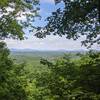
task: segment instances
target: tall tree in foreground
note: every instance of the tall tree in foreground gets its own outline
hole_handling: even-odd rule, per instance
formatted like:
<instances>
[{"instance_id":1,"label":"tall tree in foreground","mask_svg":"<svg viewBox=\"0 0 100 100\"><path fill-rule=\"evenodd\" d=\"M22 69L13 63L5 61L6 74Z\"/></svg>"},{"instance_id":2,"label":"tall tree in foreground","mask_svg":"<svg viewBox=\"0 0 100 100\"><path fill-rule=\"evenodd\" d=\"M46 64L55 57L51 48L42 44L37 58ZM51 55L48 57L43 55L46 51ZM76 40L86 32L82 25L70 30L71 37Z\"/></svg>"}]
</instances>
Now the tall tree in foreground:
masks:
<instances>
[{"instance_id":1,"label":"tall tree in foreground","mask_svg":"<svg viewBox=\"0 0 100 100\"><path fill-rule=\"evenodd\" d=\"M37 15L38 7L39 6L37 6L39 2L38 0L0 0L0 39L8 38L12 38L10 37L14 38L23 39L24 37L24 33L23 28L29 27L31 28L35 28L32 25L33 20L34 22L34 16L35 18L38 14Z\"/></svg>"},{"instance_id":2,"label":"tall tree in foreground","mask_svg":"<svg viewBox=\"0 0 100 100\"><path fill-rule=\"evenodd\" d=\"M10 51L8 49L5 43L4 42L0 42L0 100L35 100L34 97L34 93L36 96L36 93L38 93L34 83L34 79L32 78L30 78L30 74L29 72L25 70L25 64L15 64L12 59L9 58Z\"/></svg>"},{"instance_id":3,"label":"tall tree in foreground","mask_svg":"<svg viewBox=\"0 0 100 100\"><path fill-rule=\"evenodd\" d=\"M4 42L0 42L0 99L3 100L13 100L11 99L16 100L18 100L19 97L21 99L22 96L25 97L25 94L23 90L24 90L21 85L19 81L18 83L19 80L17 80L18 75L16 74L20 72L14 73L16 72L14 72L17 66L13 64L12 60L8 57L9 55L9 50L7 48L5 43Z\"/></svg>"},{"instance_id":4,"label":"tall tree in foreground","mask_svg":"<svg viewBox=\"0 0 100 100\"><path fill-rule=\"evenodd\" d=\"M85 36L85 40L82 41L82 44L86 46L94 45L92 44L95 43L100 43L100 18L99 20L100 12L100 1L98 0L55 0L56 5L57 4L62 2L60 1L63 1L64 5L63 11L62 8L57 9L55 12L53 12L51 16L47 18L48 23L47 24L46 26L41 29L40 27L39 30L36 35L37 37L42 38L46 36L46 35L50 35L50 34L62 36L65 35L67 39L69 39L73 38L75 40L82 36Z\"/></svg>"},{"instance_id":5,"label":"tall tree in foreground","mask_svg":"<svg viewBox=\"0 0 100 100\"><path fill-rule=\"evenodd\" d=\"M33 84L28 77L27 72L24 68L25 65L23 64L18 64L20 65L14 64L14 62L9 57L10 52L7 47L5 43L0 41L0 100L33 100ZM32 22L34 21L34 17L37 16L37 12L38 8L36 5L38 4L38 0L0 0L0 40L7 38L22 39L24 39L24 33L23 28L30 27L34 28L31 23ZM24 15L24 19L20 19L23 18Z\"/></svg>"}]
</instances>

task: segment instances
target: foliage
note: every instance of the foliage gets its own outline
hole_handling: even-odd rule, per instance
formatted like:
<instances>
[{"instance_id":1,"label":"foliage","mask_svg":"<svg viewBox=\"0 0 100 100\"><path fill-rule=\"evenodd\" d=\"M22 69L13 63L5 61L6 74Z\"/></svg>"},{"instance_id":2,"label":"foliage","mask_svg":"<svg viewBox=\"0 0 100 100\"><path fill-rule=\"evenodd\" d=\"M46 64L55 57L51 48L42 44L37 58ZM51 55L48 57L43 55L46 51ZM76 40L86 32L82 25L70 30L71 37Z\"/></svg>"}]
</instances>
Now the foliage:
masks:
<instances>
[{"instance_id":1,"label":"foliage","mask_svg":"<svg viewBox=\"0 0 100 100\"><path fill-rule=\"evenodd\" d=\"M31 80L29 72L25 70L25 64L14 64L12 60L9 57L9 50L7 48L5 43L4 42L0 42L0 100L33 100L33 96L34 92L36 92L35 86L34 83L35 80L31 79L33 80Z\"/></svg>"},{"instance_id":2,"label":"foliage","mask_svg":"<svg viewBox=\"0 0 100 100\"><path fill-rule=\"evenodd\" d=\"M37 69L38 70L34 70L35 68L36 63L32 62L29 61L33 59L33 58L30 58L30 60L26 60L31 63L32 65L30 65L29 62L27 66L24 64L18 64L21 62L16 62L16 65L9 57L9 55L10 53L6 46L4 42L1 42L0 45L0 100L47 100L99 100L100 98L100 67L99 69L100 63L100 53L98 52L93 52L91 51L86 53L74 55L67 54L63 57L57 58L57 60L53 59L49 59L49 61L44 59L41 59L40 63L43 64L42 66L38 64ZM33 70L31 67L31 69L28 67L32 66L33 64ZM30 56L32 57L32 55L27 55L28 57Z\"/></svg>"},{"instance_id":3,"label":"foliage","mask_svg":"<svg viewBox=\"0 0 100 100\"><path fill-rule=\"evenodd\" d=\"M100 39L99 35L100 31L100 24L99 13L100 9L99 8L100 4L99 0L55 0L56 5L57 4L62 2L60 1L63 1L64 5L63 11L62 8L58 8L55 12L52 13L52 16L48 17L47 20L48 22L46 26L41 29L40 27L39 30L36 35L37 37L42 38L47 36L45 35L50 35L50 34L62 36L65 35L67 39L69 39L73 38L75 40L79 38L80 37L85 36L86 38L83 42L82 40L82 45L89 46L94 44L92 43L100 43Z\"/></svg>"},{"instance_id":4,"label":"foliage","mask_svg":"<svg viewBox=\"0 0 100 100\"><path fill-rule=\"evenodd\" d=\"M62 59L58 60L54 63L50 62L46 60L42 60L41 63L47 65L49 69L49 71L48 72L44 72L38 75L37 76L37 81L36 86L39 88L40 94L38 94L38 99L35 100L99 100L100 98L100 63L100 53L91 52L91 51L87 53L79 56L81 57L74 60L70 59L70 58L68 55Z\"/></svg>"},{"instance_id":5,"label":"foliage","mask_svg":"<svg viewBox=\"0 0 100 100\"><path fill-rule=\"evenodd\" d=\"M37 0L1 0L0 3L0 39L7 38L17 38L22 39L25 37L23 36L24 34L23 28L27 27L31 27L33 29L31 22L35 21L34 20L34 17L37 16L38 7L35 5L37 5L39 1ZM24 20L23 18L22 16L24 16ZM19 18L21 19L18 19Z\"/></svg>"}]
</instances>

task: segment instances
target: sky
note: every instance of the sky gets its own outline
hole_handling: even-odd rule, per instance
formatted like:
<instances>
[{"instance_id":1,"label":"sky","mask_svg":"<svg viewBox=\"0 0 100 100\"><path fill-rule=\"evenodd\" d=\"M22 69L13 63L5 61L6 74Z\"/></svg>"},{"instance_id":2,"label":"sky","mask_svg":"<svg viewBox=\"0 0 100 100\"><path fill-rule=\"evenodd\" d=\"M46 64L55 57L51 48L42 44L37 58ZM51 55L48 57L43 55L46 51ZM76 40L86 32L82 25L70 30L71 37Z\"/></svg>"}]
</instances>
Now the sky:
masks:
<instances>
[{"instance_id":1,"label":"sky","mask_svg":"<svg viewBox=\"0 0 100 100\"><path fill-rule=\"evenodd\" d=\"M83 37L82 37L76 41L66 39L64 36L62 37L50 35L43 39L39 39L32 35L35 33L30 33L26 30L24 30L26 35L29 38L22 41L18 40L8 39L5 40L9 49L26 49L41 50L86 50L86 47L82 46L81 45L81 41L85 38ZM55 7L54 0L40 0L40 11L39 11L42 18L41 20L37 19L36 20L33 24L36 26L44 26L46 23L45 19L49 16L50 16L52 11L54 11L58 8L60 7L60 8L62 7L63 9L63 3L56 6ZM95 45L91 48L95 49L99 49L100 48L96 45Z\"/></svg>"}]
</instances>

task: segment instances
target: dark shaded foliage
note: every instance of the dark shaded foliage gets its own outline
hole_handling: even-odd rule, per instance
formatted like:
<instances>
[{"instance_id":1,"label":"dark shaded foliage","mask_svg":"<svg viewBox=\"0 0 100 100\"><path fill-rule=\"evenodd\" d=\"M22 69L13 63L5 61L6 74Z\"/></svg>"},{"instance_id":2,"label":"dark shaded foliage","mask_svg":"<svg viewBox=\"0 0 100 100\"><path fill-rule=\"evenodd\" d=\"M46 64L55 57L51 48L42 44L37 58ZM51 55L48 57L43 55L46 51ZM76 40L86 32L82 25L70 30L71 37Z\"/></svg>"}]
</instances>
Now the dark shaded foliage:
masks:
<instances>
[{"instance_id":1,"label":"dark shaded foliage","mask_svg":"<svg viewBox=\"0 0 100 100\"><path fill-rule=\"evenodd\" d=\"M99 14L99 0L59 0L55 0L56 4L61 3L61 1L65 2L64 3L64 7L63 10L60 8L56 10L56 11L52 13L52 16L48 17L47 20L48 22L46 26L41 29L40 27L39 30L36 35L37 37L42 38L47 36L45 35L50 35L50 34L62 36L65 35L67 39L71 39L71 38L75 40L79 38L79 37L86 36L85 40L83 42L82 40L82 45L89 46L93 45L93 43L98 43L99 45L100 41L100 36L99 38L100 31Z\"/></svg>"}]
</instances>

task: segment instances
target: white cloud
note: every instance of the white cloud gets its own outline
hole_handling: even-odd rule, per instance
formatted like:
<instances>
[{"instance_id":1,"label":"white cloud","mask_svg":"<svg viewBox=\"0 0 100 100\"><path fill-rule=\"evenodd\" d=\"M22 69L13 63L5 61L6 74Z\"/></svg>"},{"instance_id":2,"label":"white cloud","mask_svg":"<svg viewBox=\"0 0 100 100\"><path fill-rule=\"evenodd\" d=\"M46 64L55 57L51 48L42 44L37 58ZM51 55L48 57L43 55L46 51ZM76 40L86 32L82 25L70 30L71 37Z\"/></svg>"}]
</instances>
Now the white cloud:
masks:
<instances>
[{"instance_id":1,"label":"white cloud","mask_svg":"<svg viewBox=\"0 0 100 100\"><path fill-rule=\"evenodd\" d=\"M72 50L87 49L85 47L81 47L81 43L80 42L82 39L75 41L71 40L67 40L65 37L53 36L47 36L47 38L41 39L39 39L35 37L30 36L29 39L21 41L9 39L4 40L6 41L9 48L12 49L10 48L21 49L27 49L42 50ZM96 45L92 48L96 49L98 47Z\"/></svg>"},{"instance_id":2,"label":"white cloud","mask_svg":"<svg viewBox=\"0 0 100 100\"><path fill-rule=\"evenodd\" d=\"M28 39L22 40L24 41L10 39L6 39L5 42L6 42L9 49L26 49L41 50L86 50L86 47L82 46L81 45L81 41L85 40L85 37L82 37L80 38L76 41L75 41L71 39L69 40L64 37L66 36L61 37L52 35L48 35L46 38L42 39L36 38L38 37L33 36L33 33L29 33L25 36L28 36ZM91 49L96 49L100 50L100 45L94 44Z\"/></svg>"}]
</instances>

